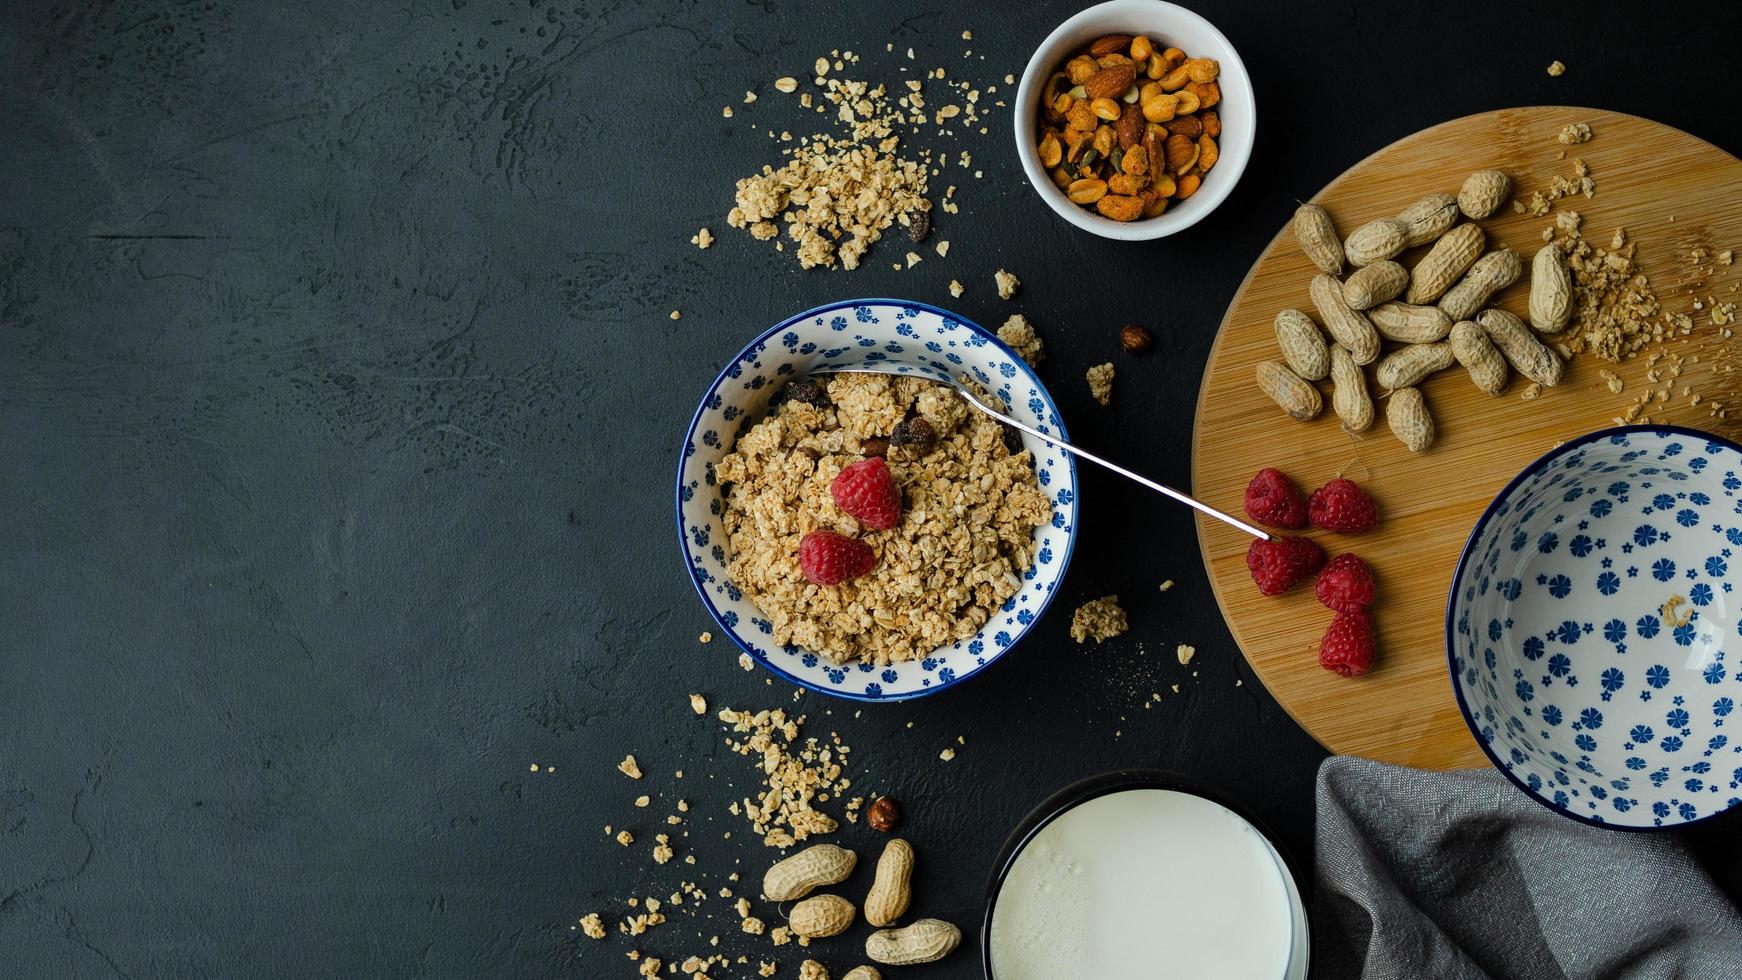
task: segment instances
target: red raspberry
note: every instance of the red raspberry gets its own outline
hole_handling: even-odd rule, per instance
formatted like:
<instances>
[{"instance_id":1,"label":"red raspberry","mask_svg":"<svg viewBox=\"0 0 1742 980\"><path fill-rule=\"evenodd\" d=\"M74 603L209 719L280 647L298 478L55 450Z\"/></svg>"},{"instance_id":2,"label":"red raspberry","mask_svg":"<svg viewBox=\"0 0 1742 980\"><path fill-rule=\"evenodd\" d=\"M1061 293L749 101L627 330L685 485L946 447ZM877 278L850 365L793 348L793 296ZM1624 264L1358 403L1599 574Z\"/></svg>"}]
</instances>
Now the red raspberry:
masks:
<instances>
[{"instance_id":1,"label":"red raspberry","mask_svg":"<svg viewBox=\"0 0 1742 980\"><path fill-rule=\"evenodd\" d=\"M1267 540L1254 540L1248 551L1247 564L1262 595L1270 596L1280 595L1311 576L1324 566L1326 555L1315 542L1305 538L1276 535Z\"/></svg>"},{"instance_id":2,"label":"red raspberry","mask_svg":"<svg viewBox=\"0 0 1742 980\"><path fill-rule=\"evenodd\" d=\"M1351 480L1339 478L1331 481L1313 492L1308 507L1310 519L1314 525L1327 530L1350 533L1371 531L1377 525L1377 508L1373 498Z\"/></svg>"},{"instance_id":3,"label":"red raspberry","mask_svg":"<svg viewBox=\"0 0 1742 980\"><path fill-rule=\"evenodd\" d=\"M901 494L883 458L872 457L844 467L831 484L831 493L836 504L866 527L878 530L892 529L899 523L901 515Z\"/></svg>"},{"instance_id":4,"label":"red raspberry","mask_svg":"<svg viewBox=\"0 0 1742 980\"><path fill-rule=\"evenodd\" d=\"M1263 468L1256 474L1246 488L1243 506L1247 515L1255 521L1275 527L1299 529L1307 526L1307 501L1302 493L1289 477L1275 468Z\"/></svg>"},{"instance_id":5,"label":"red raspberry","mask_svg":"<svg viewBox=\"0 0 1742 980\"><path fill-rule=\"evenodd\" d=\"M801 540L799 547L799 561L805 577L818 585L831 586L856 578L870 571L877 564L877 558L870 546L861 541L827 530L816 530L806 534Z\"/></svg>"},{"instance_id":6,"label":"red raspberry","mask_svg":"<svg viewBox=\"0 0 1742 980\"><path fill-rule=\"evenodd\" d=\"M1375 656L1375 645L1371 618L1364 612L1338 612L1327 630L1322 641L1318 659L1321 666L1345 677L1362 676L1371 669Z\"/></svg>"},{"instance_id":7,"label":"red raspberry","mask_svg":"<svg viewBox=\"0 0 1742 980\"><path fill-rule=\"evenodd\" d=\"M1323 605L1337 612L1360 612L1373 601L1375 593L1374 581L1369 566L1355 554L1343 554L1334 557L1319 575L1315 585L1315 594Z\"/></svg>"}]
</instances>

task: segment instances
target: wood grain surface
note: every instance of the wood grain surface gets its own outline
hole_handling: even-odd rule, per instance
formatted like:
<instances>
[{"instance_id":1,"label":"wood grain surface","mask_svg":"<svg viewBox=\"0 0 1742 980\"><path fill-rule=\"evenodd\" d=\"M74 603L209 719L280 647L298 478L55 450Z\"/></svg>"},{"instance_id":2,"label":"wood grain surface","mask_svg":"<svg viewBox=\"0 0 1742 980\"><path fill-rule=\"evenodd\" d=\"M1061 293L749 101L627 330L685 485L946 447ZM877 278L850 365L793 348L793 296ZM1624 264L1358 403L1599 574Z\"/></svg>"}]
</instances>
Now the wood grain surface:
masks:
<instances>
[{"instance_id":1,"label":"wood grain surface","mask_svg":"<svg viewBox=\"0 0 1742 980\"><path fill-rule=\"evenodd\" d=\"M1615 366L1586 353L1573 358L1562 383L1533 401L1519 398L1527 384L1514 373L1508 391L1494 398L1477 390L1461 367L1438 373L1421 384L1439 435L1429 451L1413 457L1388 431L1376 385L1376 424L1362 435L1345 434L1329 406L1329 384L1321 383L1327 410L1310 423L1290 420L1253 384L1254 364L1278 355L1272 325L1277 310L1293 306L1313 313L1306 291L1314 270L1285 227L1255 264L1225 316L1200 389L1193 448L1195 494L1215 506L1238 512L1244 487L1258 467L1276 465L1308 491L1339 474L1355 479L1375 494L1383 513L1379 530L1359 537L1308 531L1333 554L1352 550L1371 562L1380 586L1374 613L1380 651L1377 667L1366 678L1346 679L1319 668L1315 653L1331 615L1305 586L1276 599L1259 596L1245 566L1248 537L1215 521L1199 520L1199 537L1213 589L1234 636L1263 682L1295 719L1332 751L1440 770L1485 764L1460 715L1447 676L1443 614L1450 578L1470 529L1497 492L1529 462L1567 438L1609 426L1648 385L1645 355ZM1471 171L1495 167L1513 176L1516 198L1547 187L1582 157L1597 183L1595 196L1561 199L1554 211L1577 210L1588 242L1607 247L1618 226L1638 245L1637 260L1667 310L1691 312L1697 325L1690 335L1653 347L1686 357L1686 368L1649 417L1737 437L1742 431L1742 368L1735 368L1741 338L1725 339L1709 317L1709 297L1736 302L1742 267L1719 264L1718 252L1742 248L1742 161L1691 135L1638 117L1575 107L1528 107L1466 116L1414 134L1361 161L1312 199L1330 211L1342 236L1368 220L1393 215L1426 193L1455 193ZM1502 242L1521 254L1526 275L1490 303L1526 315L1530 259L1554 218L1514 214L1509 206L1483 223L1490 249ZM1595 137L1584 145L1562 146L1556 136L1565 124L1588 122ZM1617 373L1626 387L1614 393L1601 369ZM1713 256L1697 267L1689 255L1700 247ZM1713 402L1732 404L1726 419L1713 414ZM1408 267L1426 250L1421 247L1399 258Z\"/></svg>"}]
</instances>

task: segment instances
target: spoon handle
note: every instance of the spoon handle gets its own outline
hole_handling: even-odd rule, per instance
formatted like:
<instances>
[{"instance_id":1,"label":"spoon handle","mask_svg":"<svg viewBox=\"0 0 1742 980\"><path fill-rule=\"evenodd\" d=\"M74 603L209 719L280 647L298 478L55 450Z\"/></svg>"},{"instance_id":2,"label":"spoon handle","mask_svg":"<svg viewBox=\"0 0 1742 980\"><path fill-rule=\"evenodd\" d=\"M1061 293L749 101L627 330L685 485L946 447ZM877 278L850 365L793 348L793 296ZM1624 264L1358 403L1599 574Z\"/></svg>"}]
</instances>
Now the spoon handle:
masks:
<instances>
[{"instance_id":1,"label":"spoon handle","mask_svg":"<svg viewBox=\"0 0 1742 980\"><path fill-rule=\"evenodd\" d=\"M1162 494L1262 540L1270 540L1270 534L1207 505L1189 496L1134 472L1112 462L1039 431L993 408L961 386L951 386L967 401L981 411L1015 428L1076 456L1100 465Z\"/></svg>"}]
</instances>

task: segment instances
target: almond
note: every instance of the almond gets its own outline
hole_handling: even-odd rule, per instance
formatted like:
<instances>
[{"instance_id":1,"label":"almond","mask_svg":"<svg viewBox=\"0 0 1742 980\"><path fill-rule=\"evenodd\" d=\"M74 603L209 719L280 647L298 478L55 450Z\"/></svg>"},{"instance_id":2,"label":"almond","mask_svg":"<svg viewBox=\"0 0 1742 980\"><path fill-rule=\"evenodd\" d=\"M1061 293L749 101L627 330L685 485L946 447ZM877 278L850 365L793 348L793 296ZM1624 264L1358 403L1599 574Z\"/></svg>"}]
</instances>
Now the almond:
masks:
<instances>
[{"instance_id":1,"label":"almond","mask_svg":"<svg viewBox=\"0 0 1742 980\"><path fill-rule=\"evenodd\" d=\"M1165 152L1166 169L1176 175L1186 173L1197 161L1200 151L1195 141L1187 136L1177 134L1169 137L1166 143Z\"/></svg>"},{"instance_id":2,"label":"almond","mask_svg":"<svg viewBox=\"0 0 1742 980\"><path fill-rule=\"evenodd\" d=\"M1098 57L1127 50L1133 39L1132 35L1116 34L1109 34L1098 39L1091 44L1089 50L1091 54Z\"/></svg>"},{"instance_id":3,"label":"almond","mask_svg":"<svg viewBox=\"0 0 1742 980\"><path fill-rule=\"evenodd\" d=\"M1132 85L1135 80L1135 67L1129 63L1101 69L1084 84L1086 94L1090 99L1101 98L1117 99L1122 96Z\"/></svg>"},{"instance_id":4,"label":"almond","mask_svg":"<svg viewBox=\"0 0 1742 980\"><path fill-rule=\"evenodd\" d=\"M1169 134L1195 139L1204 133L1203 122L1196 117L1187 115L1177 117L1164 124Z\"/></svg>"},{"instance_id":5,"label":"almond","mask_svg":"<svg viewBox=\"0 0 1742 980\"><path fill-rule=\"evenodd\" d=\"M1117 135L1120 146L1129 149L1141 141L1145 131L1145 121L1142 110L1138 105L1124 105L1116 126Z\"/></svg>"}]
</instances>

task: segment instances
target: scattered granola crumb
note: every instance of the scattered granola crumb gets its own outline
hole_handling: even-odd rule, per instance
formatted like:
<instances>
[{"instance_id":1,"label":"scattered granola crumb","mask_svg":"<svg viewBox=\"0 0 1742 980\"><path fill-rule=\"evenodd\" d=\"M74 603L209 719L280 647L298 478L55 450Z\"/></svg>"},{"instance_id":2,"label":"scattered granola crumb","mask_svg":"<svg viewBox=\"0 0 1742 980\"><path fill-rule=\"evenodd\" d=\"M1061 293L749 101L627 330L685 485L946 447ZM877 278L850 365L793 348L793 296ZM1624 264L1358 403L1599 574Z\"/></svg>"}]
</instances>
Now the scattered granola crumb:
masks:
<instances>
[{"instance_id":1,"label":"scattered granola crumb","mask_svg":"<svg viewBox=\"0 0 1742 980\"><path fill-rule=\"evenodd\" d=\"M936 253L939 257L946 257L950 249L951 243L947 240L940 240L935 244L934 249Z\"/></svg>"},{"instance_id":2,"label":"scattered granola crumb","mask_svg":"<svg viewBox=\"0 0 1742 980\"><path fill-rule=\"evenodd\" d=\"M604 940L607 935L600 916L596 913L590 913L579 920L581 931L589 938L595 940Z\"/></svg>"},{"instance_id":3,"label":"scattered granola crumb","mask_svg":"<svg viewBox=\"0 0 1742 980\"><path fill-rule=\"evenodd\" d=\"M797 980L830 980L830 976L826 968L816 961L807 959L801 964Z\"/></svg>"},{"instance_id":4,"label":"scattered granola crumb","mask_svg":"<svg viewBox=\"0 0 1742 980\"><path fill-rule=\"evenodd\" d=\"M693 712L698 716L707 714L707 703L706 698L702 695L692 693L689 697L689 702Z\"/></svg>"},{"instance_id":5,"label":"scattered granola crumb","mask_svg":"<svg viewBox=\"0 0 1742 980\"><path fill-rule=\"evenodd\" d=\"M764 977L773 976L777 970L776 962L758 961L758 975Z\"/></svg>"},{"instance_id":6,"label":"scattered granola crumb","mask_svg":"<svg viewBox=\"0 0 1742 980\"><path fill-rule=\"evenodd\" d=\"M1182 643L1177 646L1176 651L1176 656L1180 666L1189 665L1193 658L1196 651L1194 646Z\"/></svg>"},{"instance_id":7,"label":"scattered granola crumb","mask_svg":"<svg viewBox=\"0 0 1742 980\"><path fill-rule=\"evenodd\" d=\"M623 830L618 833L615 838L618 843L625 847L631 846L634 840L633 834L627 830Z\"/></svg>"},{"instance_id":8,"label":"scattered granola crumb","mask_svg":"<svg viewBox=\"0 0 1742 980\"><path fill-rule=\"evenodd\" d=\"M1111 361L1089 368L1085 375L1089 385L1091 394L1095 401L1104 406L1110 405L1115 369Z\"/></svg>"},{"instance_id":9,"label":"scattered granola crumb","mask_svg":"<svg viewBox=\"0 0 1742 980\"><path fill-rule=\"evenodd\" d=\"M741 930L745 933L753 935L760 935L764 934L766 926L763 920L757 917L751 916L747 916L741 921L740 926Z\"/></svg>"},{"instance_id":10,"label":"scattered granola crumb","mask_svg":"<svg viewBox=\"0 0 1742 980\"><path fill-rule=\"evenodd\" d=\"M640 795L633 801L633 805L639 808L644 808L650 805L650 797L647 795Z\"/></svg>"},{"instance_id":11,"label":"scattered granola crumb","mask_svg":"<svg viewBox=\"0 0 1742 980\"><path fill-rule=\"evenodd\" d=\"M1576 145L1588 142L1592 139L1593 135L1591 128L1586 122L1566 124L1560 131L1557 137L1559 143L1566 145Z\"/></svg>"},{"instance_id":12,"label":"scattered granola crumb","mask_svg":"<svg viewBox=\"0 0 1742 980\"><path fill-rule=\"evenodd\" d=\"M642 773L633 754L627 756L618 764L617 769L624 774L633 779L638 779L642 778Z\"/></svg>"},{"instance_id":13,"label":"scattered granola crumb","mask_svg":"<svg viewBox=\"0 0 1742 980\"><path fill-rule=\"evenodd\" d=\"M964 30L961 35L961 40L973 40L973 35L971 30Z\"/></svg>"},{"instance_id":14,"label":"scattered granola crumb","mask_svg":"<svg viewBox=\"0 0 1742 980\"><path fill-rule=\"evenodd\" d=\"M1547 74L1552 77L1560 77L1566 72L1566 66L1559 60L1555 60L1547 67Z\"/></svg>"},{"instance_id":15,"label":"scattered granola crumb","mask_svg":"<svg viewBox=\"0 0 1742 980\"><path fill-rule=\"evenodd\" d=\"M757 760L765 790L754 798L748 796L728 807L729 812L743 815L768 846L787 847L814 834L832 833L839 825L833 817L813 808L814 804L842 795L852 783L843 776L843 764L851 750L835 735L826 747L813 738L799 739L804 717L790 718L782 708L752 712L723 708L718 714L719 720L731 726L734 733L749 736L743 739L727 738L726 744L734 753Z\"/></svg>"},{"instance_id":16,"label":"scattered granola crumb","mask_svg":"<svg viewBox=\"0 0 1742 980\"><path fill-rule=\"evenodd\" d=\"M674 321L681 319L681 311L674 309L669 313L669 318Z\"/></svg>"},{"instance_id":17,"label":"scattered granola crumb","mask_svg":"<svg viewBox=\"0 0 1742 980\"><path fill-rule=\"evenodd\" d=\"M777 926L770 930L768 934L773 945L779 947L791 942L791 932L789 927L785 926Z\"/></svg>"},{"instance_id":18,"label":"scattered granola crumb","mask_svg":"<svg viewBox=\"0 0 1742 980\"><path fill-rule=\"evenodd\" d=\"M711 231L706 227L702 227L696 235L692 236L691 243L704 250L710 247L714 241L714 237Z\"/></svg>"},{"instance_id":19,"label":"scattered granola crumb","mask_svg":"<svg viewBox=\"0 0 1742 980\"><path fill-rule=\"evenodd\" d=\"M722 110L722 114L724 118L732 118L734 114L734 109L730 106L725 106Z\"/></svg>"},{"instance_id":20,"label":"scattered granola crumb","mask_svg":"<svg viewBox=\"0 0 1742 980\"><path fill-rule=\"evenodd\" d=\"M748 653L740 653L738 660L740 668L744 671L749 672L754 669L754 661Z\"/></svg>"},{"instance_id":21,"label":"scattered granola crumb","mask_svg":"<svg viewBox=\"0 0 1742 980\"><path fill-rule=\"evenodd\" d=\"M674 856L674 852L669 843L669 836L665 834L656 835L656 845L653 851L653 859L656 864L664 865Z\"/></svg>"},{"instance_id":22,"label":"scattered granola crumb","mask_svg":"<svg viewBox=\"0 0 1742 980\"><path fill-rule=\"evenodd\" d=\"M1117 595L1109 595L1083 604L1074 612L1069 634L1080 645L1092 636L1099 643L1122 634L1128 629L1126 613L1119 604Z\"/></svg>"},{"instance_id":23,"label":"scattered granola crumb","mask_svg":"<svg viewBox=\"0 0 1742 980\"><path fill-rule=\"evenodd\" d=\"M698 636L698 641L703 644L710 643L713 637L710 631L704 631Z\"/></svg>"},{"instance_id":24,"label":"scattered granola crumb","mask_svg":"<svg viewBox=\"0 0 1742 980\"><path fill-rule=\"evenodd\" d=\"M965 290L960 280L952 279L949 285L949 292L953 298L958 298L962 296Z\"/></svg>"},{"instance_id":25,"label":"scattered granola crumb","mask_svg":"<svg viewBox=\"0 0 1742 980\"><path fill-rule=\"evenodd\" d=\"M1174 584L1174 580L1168 579L1160 583L1159 590L1164 593L1170 590Z\"/></svg>"},{"instance_id":26,"label":"scattered granola crumb","mask_svg":"<svg viewBox=\"0 0 1742 980\"><path fill-rule=\"evenodd\" d=\"M1020 285L1020 280L1014 275L1001 268L995 272L994 276L998 296L1002 299L1008 300L1012 298Z\"/></svg>"},{"instance_id":27,"label":"scattered granola crumb","mask_svg":"<svg viewBox=\"0 0 1742 980\"><path fill-rule=\"evenodd\" d=\"M1021 314L1012 314L997 331L998 338L1009 346L1031 366L1037 366L1045 357L1043 342L1025 316Z\"/></svg>"},{"instance_id":28,"label":"scattered granola crumb","mask_svg":"<svg viewBox=\"0 0 1742 980\"><path fill-rule=\"evenodd\" d=\"M947 762L952 761L956 756L956 751L952 748L944 748L939 755L940 760Z\"/></svg>"}]
</instances>

